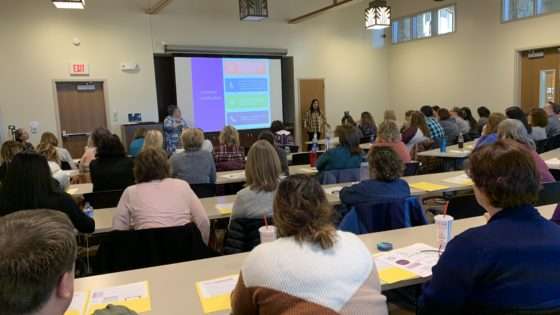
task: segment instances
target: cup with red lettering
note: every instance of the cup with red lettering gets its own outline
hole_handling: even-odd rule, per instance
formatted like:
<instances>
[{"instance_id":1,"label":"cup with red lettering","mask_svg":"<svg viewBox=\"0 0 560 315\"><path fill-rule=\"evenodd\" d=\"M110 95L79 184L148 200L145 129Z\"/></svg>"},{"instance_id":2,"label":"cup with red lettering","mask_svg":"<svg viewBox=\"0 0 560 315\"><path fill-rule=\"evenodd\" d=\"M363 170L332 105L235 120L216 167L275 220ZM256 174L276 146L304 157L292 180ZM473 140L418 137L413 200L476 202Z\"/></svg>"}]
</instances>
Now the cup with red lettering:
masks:
<instances>
[{"instance_id":1,"label":"cup with red lettering","mask_svg":"<svg viewBox=\"0 0 560 315\"><path fill-rule=\"evenodd\" d=\"M277 229L275 226L271 225L266 225L259 228L260 237L261 243L266 243L275 241L277 238Z\"/></svg>"},{"instance_id":2,"label":"cup with red lettering","mask_svg":"<svg viewBox=\"0 0 560 315\"><path fill-rule=\"evenodd\" d=\"M437 245L440 252L444 251L448 243L452 237L452 227L454 219L452 216L444 214L445 215L439 215L435 216L435 222L437 233Z\"/></svg>"}]
</instances>

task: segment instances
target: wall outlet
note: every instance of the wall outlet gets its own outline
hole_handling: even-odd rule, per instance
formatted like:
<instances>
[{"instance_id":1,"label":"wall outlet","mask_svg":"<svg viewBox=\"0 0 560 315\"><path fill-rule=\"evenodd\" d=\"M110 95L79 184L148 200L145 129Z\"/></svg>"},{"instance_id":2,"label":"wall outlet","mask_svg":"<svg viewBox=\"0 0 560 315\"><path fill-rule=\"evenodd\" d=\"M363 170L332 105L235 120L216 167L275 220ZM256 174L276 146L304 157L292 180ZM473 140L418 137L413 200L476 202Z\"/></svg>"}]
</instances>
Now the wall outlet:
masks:
<instances>
[{"instance_id":1,"label":"wall outlet","mask_svg":"<svg viewBox=\"0 0 560 315\"><path fill-rule=\"evenodd\" d=\"M117 123L119 120L119 116L118 111L113 111L112 118L113 122Z\"/></svg>"}]
</instances>

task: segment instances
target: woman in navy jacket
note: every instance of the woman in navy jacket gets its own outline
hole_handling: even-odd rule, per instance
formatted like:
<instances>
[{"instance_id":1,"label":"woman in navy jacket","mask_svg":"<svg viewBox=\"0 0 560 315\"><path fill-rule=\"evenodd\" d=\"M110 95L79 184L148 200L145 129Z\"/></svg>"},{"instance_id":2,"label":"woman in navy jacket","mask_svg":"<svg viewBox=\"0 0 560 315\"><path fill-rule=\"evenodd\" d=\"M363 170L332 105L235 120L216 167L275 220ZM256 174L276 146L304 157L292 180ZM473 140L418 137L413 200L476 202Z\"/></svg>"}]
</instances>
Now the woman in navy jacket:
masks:
<instances>
[{"instance_id":1,"label":"woman in navy jacket","mask_svg":"<svg viewBox=\"0 0 560 315\"><path fill-rule=\"evenodd\" d=\"M536 200L540 185L539 173L531 156L526 149L514 141L501 140L494 144L484 146L470 154L468 172L474 183L474 190L478 203L487 209L489 220L486 225L471 229L455 237L448 245L438 263L433 269L433 279L425 285L419 301L419 314L509 314L518 311L533 312L549 310L560 310L560 236L560 227L542 217L531 204Z\"/></svg>"}]
</instances>

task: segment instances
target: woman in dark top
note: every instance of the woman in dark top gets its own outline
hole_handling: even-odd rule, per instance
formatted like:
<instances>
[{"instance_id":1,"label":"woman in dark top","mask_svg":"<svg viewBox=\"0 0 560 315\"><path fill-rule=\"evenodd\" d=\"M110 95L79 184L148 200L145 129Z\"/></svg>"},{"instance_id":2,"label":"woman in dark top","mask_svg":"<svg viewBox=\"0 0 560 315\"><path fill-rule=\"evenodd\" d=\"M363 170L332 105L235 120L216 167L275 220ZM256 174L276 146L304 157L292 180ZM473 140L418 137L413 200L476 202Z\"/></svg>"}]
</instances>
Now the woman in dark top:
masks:
<instances>
[{"instance_id":1,"label":"woman in dark top","mask_svg":"<svg viewBox=\"0 0 560 315\"><path fill-rule=\"evenodd\" d=\"M27 130L22 128L20 128L15 131L14 135L15 141L19 142L20 143L24 146L25 151L34 151L34 147L29 141L30 136Z\"/></svg>"},{"instance_id":2,"label":"woman in dark top","mask_svg":"<svg viewBox=\"0 0 560 315\"><path fill-rule=\"evenodd\" d=\"M91 162L90 167L91 178L94 192L116 190L122 190L134 184L133 165L133 160L127 157L123 146L120 140L115 134L111 136L103 138L98 145L96 155L96 159Z\"/></svg>"},{"instance_id":3,"label":"woman in dark top","mask_svg":"<svg viewBox=\"0 0 560 315\"><path fill-rule=\"evenodd\" d=\"M371 143L375 140L377 132L377 127L374 119L370 112L364 112L361 114L361 118L358 126L361 131L362 135L362 137L366 137L371 139Z\"/></svg>"},{"instance_id":4,"label":"woman in dark top","mask_svg":"<svg viewBox=\"0 0 560 315\"><path fill-rule=\"evenodd\" d=\"M95 222L81 211L70 195L57 190L56 184L52 178L48 163L44 157L35 153L19 153L13 159L8 169L6 178L0 189L0 215L6 215L10 213L22 210L41 209L59 210L67 214L76 229L83 233L92 233L95 229Z\"/></svg>"},{"instance_id":5,"label":"woman in dark top","mask_svg":"<svg viewBox=\"0 0 560 315\"><path fill-rule=\"evenodd\" d=\"M0 183L3 182L6 176L8 166L11 161L16 154L25 150L24 146L19 142L12 140L10 140L3 143L0 152L0 159L1 163L0 168Z\"/></svg>"},{"instance_id":6,"label":"woman in dark top","mask_svg":"<svg viewBox=\"0 0 560 315\"><path fill-rule=\"evenodd\" d=\"M512 106L512 107L507 108L505 112L507 118L512 119L514 119L520 121L524 125L526 130L529 135L532 133L532 129L528 121L527 115L523 112L521 108L516 106Z\"/></svg>"},{"instance_id":7,"label":"woman in dark top","mask_svg":"<svg viewBox=\"0 0 560 315\"><path fill-rule=\"evenodd\" d=\"M469 128L468 138L472 140L473 140L480 137L480 133L479 124L474 117L470 108L468 107L464 107L463 106L462 111L464 115L463 119L467 121L469 124L470 130Z\"/></svg>"}]
</instances>

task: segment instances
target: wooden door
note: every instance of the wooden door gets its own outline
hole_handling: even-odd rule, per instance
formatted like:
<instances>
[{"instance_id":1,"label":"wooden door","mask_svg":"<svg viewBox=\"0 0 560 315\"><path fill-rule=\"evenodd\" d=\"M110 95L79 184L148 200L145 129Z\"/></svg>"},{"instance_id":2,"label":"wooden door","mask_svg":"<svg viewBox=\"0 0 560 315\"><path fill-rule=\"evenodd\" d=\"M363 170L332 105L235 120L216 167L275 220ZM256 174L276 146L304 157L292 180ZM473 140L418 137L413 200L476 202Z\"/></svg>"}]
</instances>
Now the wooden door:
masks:
<instances>
[{"instance_id":1,"label":"wooden door","mask_svg":"<svg viewBox=\"0 0 560 315\"><path fill-rule=\"evenodd\" d=\"M299 91L300 113L301 128L300 131L300 144L302 149L305 148L305 142L308 141L308 135L306 131L303 126L303 121L306 112L310 109L311 103L314 99L318 99L319 101L321 111L326 117L325 104L325 83L324 79L299 79Z\"/></svg>"},{"instance_id":2,"label":"wooden door","mask_svg":"<svg viewBox=\"0 0 560 315\"><path fill-rule=\"evenodd\" d=\"M99 127L107 127L107 118L103 82L57 82L56 87L58 103L59 118L62 144L71 154L73 158L78 158L82 155L90 133L95 129Z\"/></svg>"},{"instance_id":3,"label":"wooden door","mask_svg":"<svg viewBox=\"0 0 560 315\"><path fill-rule=\"evenodd\" d=\"M542 49L542 50L522 52L522 83L521 98L523 110L527 112L536 107L542 106L543 100L550 96L558 103L560 100L559 90L560 86L560 54L557 48ZM542 52L545 54L541 57L535 57L530 55L536 52Z\"/></svg>"}]
</instances>

